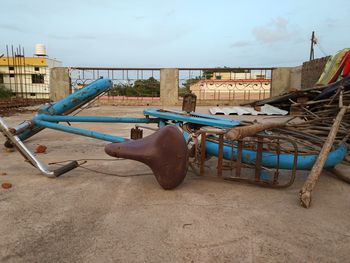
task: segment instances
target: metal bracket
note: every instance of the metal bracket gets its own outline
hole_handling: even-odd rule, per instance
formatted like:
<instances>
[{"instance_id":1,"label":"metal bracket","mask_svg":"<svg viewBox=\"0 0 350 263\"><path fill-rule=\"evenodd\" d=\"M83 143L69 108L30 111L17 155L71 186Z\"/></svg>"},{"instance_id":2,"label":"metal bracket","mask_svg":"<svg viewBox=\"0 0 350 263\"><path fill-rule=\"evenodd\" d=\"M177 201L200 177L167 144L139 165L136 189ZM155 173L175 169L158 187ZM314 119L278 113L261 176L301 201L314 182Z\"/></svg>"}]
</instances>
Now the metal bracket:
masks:
<instances>
[{"instance_id":1,"label":"metal bracket","mask_svg":"<svg viewBox=\"0 0 350 263\"><path fill-rule=\"evenodd\" d=\"M26 160L27 160L35 167L44 175L50 178L54 178L59 176L79 166L78 162L76 161L71 162L64 166L52 171L48 168L48 166L39 161L33 154L16 135L11 132L11 128L8 127L4 120L0 117L0 129L1 131L4 135L17 149Z\"/></svg>"}]
</instances>

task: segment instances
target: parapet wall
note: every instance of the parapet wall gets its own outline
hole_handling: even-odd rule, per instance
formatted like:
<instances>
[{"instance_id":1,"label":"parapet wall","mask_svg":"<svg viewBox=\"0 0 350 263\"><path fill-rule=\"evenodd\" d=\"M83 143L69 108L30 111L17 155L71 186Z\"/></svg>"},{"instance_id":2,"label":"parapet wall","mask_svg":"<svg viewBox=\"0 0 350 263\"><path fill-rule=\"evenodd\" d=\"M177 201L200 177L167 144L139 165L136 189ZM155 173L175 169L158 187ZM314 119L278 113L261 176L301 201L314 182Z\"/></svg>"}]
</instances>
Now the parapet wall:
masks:
<instances>
[{"instance_id":1,"label":"parapet wall","mask_svg":"<svg viewBox=\"0 0 350 263\"><path fill-rule=\"evenodd\" d=\"M313 61L304 63L303 66L291 67L282 67L272 69L271 82L271 96L275 96L295 90L298 90L305 87L313 86L318 79L328 58L323 58ZM182 101L179 98L179 69L175 68L168 68L164 69L160 69L160 98L151 101L147 100L109 100L111 99L98 101L103 104L130 105L157 106L164 106L162 107L181 105ZM53 68L51 71L51 79L50 86L51 100L56 101L70 94L71 90L70 81L69 68L61 67L59 68ZM213 99L197 99L197 105L206 105L210 106L221 105L237 105L248 102L247 100L241 100L237 98L229 100L223 98L219 100Z\"/></svg>"},{"instance_id":2,"label":"parapet wall","mask_svg":"<svg viewBox=\"0 0 350 263\"><path fill-rule=\"evenodd\" d=\"M302 66L298 66L296 67L282 67L273 69L272 73L272 77L271 96L275 96L289 92L294 90L298 90L301 89L301 78Z\"/></svg>"},{"instance_id":3,"label":"parapet wall","mask_svg":"<svg viewBox=\"0 0 350 263\"><path fill-rule=\"evenodd\" d=\"M328 57L325 57L306 62L304 62L302 66L301 85L301 89L304 89L313 87L316 83L320 77L327 62L330 57L331 56L326 56Z\"/></svg>"}]
</instances>

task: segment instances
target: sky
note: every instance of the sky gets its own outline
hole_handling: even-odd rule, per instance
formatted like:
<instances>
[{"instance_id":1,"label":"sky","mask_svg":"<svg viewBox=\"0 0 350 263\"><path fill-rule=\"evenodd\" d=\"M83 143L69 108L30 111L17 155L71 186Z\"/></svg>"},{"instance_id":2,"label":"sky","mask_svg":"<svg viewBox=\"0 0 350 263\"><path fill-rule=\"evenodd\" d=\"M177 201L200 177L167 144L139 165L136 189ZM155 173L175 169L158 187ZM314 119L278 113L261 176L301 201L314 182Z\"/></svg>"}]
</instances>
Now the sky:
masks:
<instances>
[{"instance_id":1,"label":"sky","mask_svg":"<svg viewBox=\"0 0 350 263\"><path fill-rule=\"evenodd\" d=\"M174 0L170 1L160 0L139 1L133 0L45 0L1 0L0 33L0 55L6 52L6 45L24 46L26 55L34 54L36 43L45 43L49 57L58 59L66 66L147 67L256 67L291 66L299 65L309 58L311 32L315 31L319 43L315 48L315 57L330 55L345 47L350 47L350 0L317 0L276 0L254 1L218 0L214 1Z\"/></svg>"}]
</instances>

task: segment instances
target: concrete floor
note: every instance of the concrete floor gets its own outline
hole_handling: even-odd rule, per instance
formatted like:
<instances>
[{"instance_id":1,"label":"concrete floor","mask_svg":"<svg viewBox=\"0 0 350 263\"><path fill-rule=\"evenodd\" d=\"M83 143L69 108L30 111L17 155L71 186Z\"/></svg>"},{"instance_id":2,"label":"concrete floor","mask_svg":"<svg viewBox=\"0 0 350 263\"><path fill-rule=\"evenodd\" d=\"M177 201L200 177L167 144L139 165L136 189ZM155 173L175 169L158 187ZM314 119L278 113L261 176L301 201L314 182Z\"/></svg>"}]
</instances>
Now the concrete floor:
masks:
<instances>
[{"instance_id":1,"label":"concrete floor","mask_svg":"<svg viewBox=\"0 0 350 263\"><path fill-rule=\"evenodd\" d=\"M57 179L49 179L42 176L16 152L8 153L1 147L0 154L0 173L8 173L0 177L0 183L9 182L14 185L10 190L0 189L0 262L7 262L350 262L350 186L324 172L313 194L312 207L308 210L298 206L298 193L308 173L299 173L296 182L289 188L282 190L269 189L243 184L223 181L209 176L201 178L189 172L183 184L171 191L162 190L148 168L140 163L128 160L118 161L90 161L84 166L102 172L121 175L147 174L133 177L121 177L114 175L105 175L79 168ZM47 153L38 155L45 163L70 159L89 158L109 158L104 152L104 142L45 129L26 143L33 150L39 143L48 146ZM84 115L142 116L142 108L104 106L85 110ZM127 136L132 125L111 125L79 124L80 127L93 128L100 131ZM24 119L28 119L34 114L19 114L5 119L14 126ZM208 108L199 108L204 113ZM5 140L0 136L1 145Z\"/></svg>"}]
</instances>

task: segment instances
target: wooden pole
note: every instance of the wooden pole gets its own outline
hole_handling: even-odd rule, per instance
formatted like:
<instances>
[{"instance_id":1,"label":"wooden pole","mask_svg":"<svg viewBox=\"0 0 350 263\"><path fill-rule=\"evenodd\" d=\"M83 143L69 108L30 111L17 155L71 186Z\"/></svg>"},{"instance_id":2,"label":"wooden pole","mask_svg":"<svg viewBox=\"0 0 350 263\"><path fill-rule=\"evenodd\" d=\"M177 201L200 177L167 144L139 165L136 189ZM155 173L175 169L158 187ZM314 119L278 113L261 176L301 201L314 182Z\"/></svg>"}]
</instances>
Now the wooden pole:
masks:
<instances>
[{"instance_id":1,"label":"wooden pole","mask_svg":"<svg viewBox=\"0 0 350 263\"><path fill-rule=\"evenodd\" d=\"M326 140L316 161L309 175L300 192L300 197L301 205L306 208L310 207L311 201L311 194L322 171L325 162L331 149L335 139L340 126L342 120L345 114L349 107L342 107L338 113Z\"/></svg>"},{"instance_id":2,"label":"wooden pole","mask_svg":"<svg viewBox=\"0 0 350 263\"><path fill-rule=\"evenodd\" d=\"M254 135L261 131L268 129L281 128L286 126L287 122L284 122L280 123L272 123L256 124L245 126L241 126L230 129L225 135L226 138L230 140L239 140L244 138L245 137Z\"/></svg>"}]
</instances>

